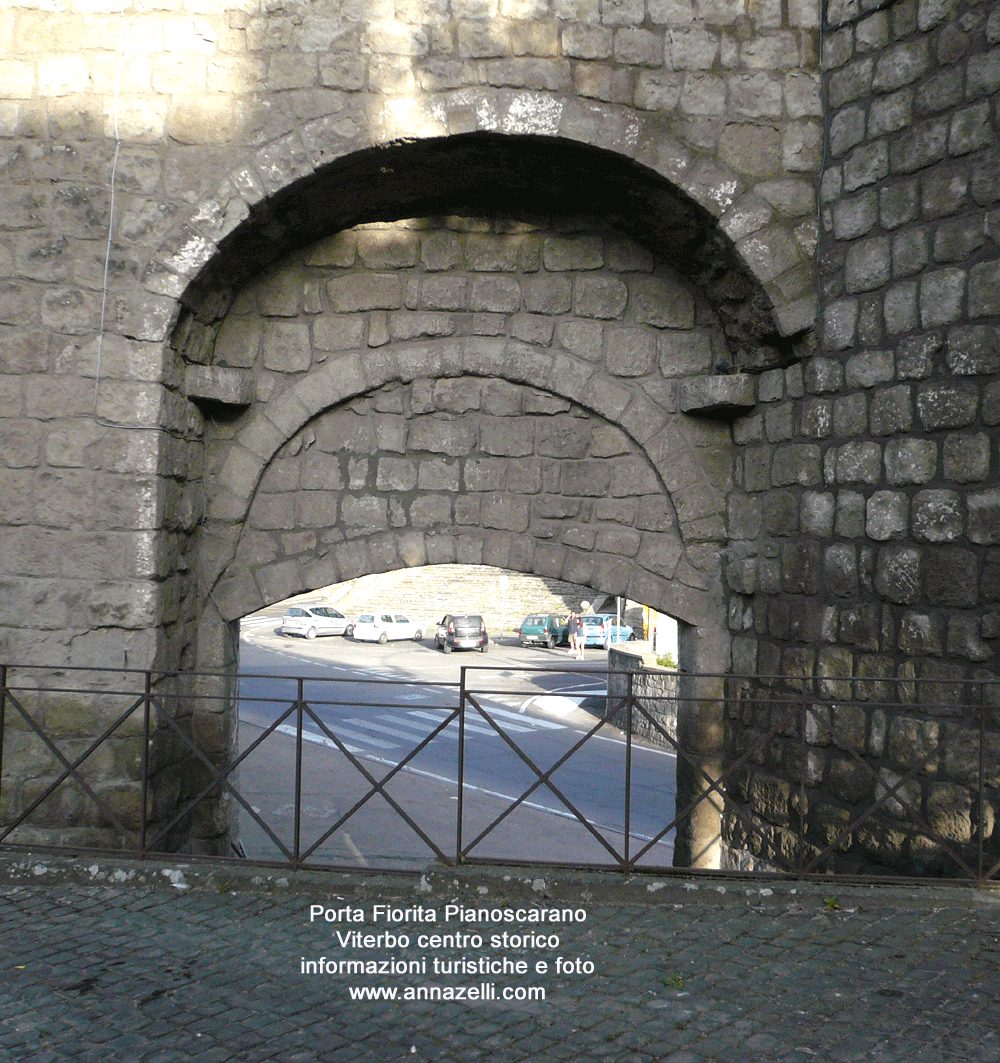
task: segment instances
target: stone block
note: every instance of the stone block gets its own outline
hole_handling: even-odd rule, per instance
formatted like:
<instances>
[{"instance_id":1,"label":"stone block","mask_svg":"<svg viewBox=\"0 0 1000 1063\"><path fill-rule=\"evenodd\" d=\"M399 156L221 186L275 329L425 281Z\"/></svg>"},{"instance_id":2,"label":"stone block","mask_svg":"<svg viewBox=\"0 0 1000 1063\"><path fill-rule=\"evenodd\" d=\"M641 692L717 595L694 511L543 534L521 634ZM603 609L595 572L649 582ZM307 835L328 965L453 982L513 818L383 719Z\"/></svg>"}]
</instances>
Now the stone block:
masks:
<instances>
[{"instance_id":1,"label":"stone block","mask_svg":"<svg viewBox=\"0 0 1000 1063\"><path fill-rule=\"evenodd\" d=\"M880 188L878 192L879 202L879 216L884 229L893 230L916 218L919 208L918 183L916 179L898 181Z\"/></svg>"},{"instance_id":2,"label":"stone block","mask_svg":"<svg viewBox=\"0 0 1000 1063\"><path fill-rule=\"evenodd\" d=\"M1000 259L974 265L969 274L969 316L974 317L993 316L1000 305ZM995 329L993 332L994 351L997 343Z\"/></svg>"},{"instance_id":3,"label":"stone block","mask_svg":"<svg viewBox=\"0 0 1000 1063\"><path fill-rule=\"evenodd\" d=\"M530 431L526 432L523 426L513 419L484 419L480 426L480 450L486 454L511 457L523 457L534 452L534 436Z\"/></svg>"},{"instance_id":4,"label":"stone block","mask_svg":"<svg viewBox=\"0 0 1000 1063\"><path fill-rule=\"evenodd\" d=\"M679 405L682 412L695 413L711 413L723 411L741 411L753 408L756 401L754 393L754 378L747 374L738 374L734 376L707 376L683 382L680 387L679 396Z\"/></svg>"},{"instance_id":5,"label":"stone block","mask_svg":"<svg viewBox=\"0 0 1000 1063\"><path fill-rule=\"evenodd\" d=\"M893 435L911 430L913 417L910 387L905 384L895 387L878 391L872 397L870 420L871 431L874 436Z\"/></svg>"},{"instance_id":6,"label":"stone block","mask_svg":"<svg viewBox=\"0 0 1000 1063\"><path fill-rule=\"evenodd\" d=\"M1000 49L994 48L982 54L973 56L968 61L966 79L966 92L967 98L973 99L981 95L986 95L994 93L1000 88Z\"/></svg>"},{"instance_id":7,"label":"stone block","mask_svg":"<svg viewBox=\"0 0 1000 1063\"><path fill-rule=\"evenodd\" d=\"M926 574L926 592L928 600L938 607L955 608L969 607L976 604L979 567L976 555L973 551L956 547L941 547L928 551Z\"/></svg>"},{"instance_id":8,"label":"stone block","mask_svg":"<svg viewBox=\"0 0 1000 1063\"><path fill-rule=\"evenodd\" d=\"M943 449L943 469L945 478L949 481L957 483L973 483L987 479L990 467L990 439L985 433L955 433L946 437Z\"/></svg>"},{"instance_id":9,"label":"stone block","mask_svg":"<svg viewBox=\"0 0 1000 1063\"><path fill-rule=\"evenodd\" d=\"M947 118L936 118L913 126L902 135L893 141L890 154L890 159L893 172L897 174L914 173L944 159L947 146L949 123Z\"/></svg>"},{"instance_id":10,"label":"stone block","mask_svg":"<svg viewBox=\"0 0 1000 1063\"><path fill-rule=\"evenodd\" d=\"M608 320L622 318L628 299L628 289L624 283L616 278L600 276L590 277L583 276L574 279L574 312L578 317Z\"/></svg>"},{"instance_id":11,"label":"stone block","mask_svg":"<svg viewBox=\"0 0 1000 1063\"><path fill-rule=\"evenodd\" d=\"M836 480L841 483L860 482L874 484L878 482L881 472L881 447L874 442L852 441L838 448L836 456Z\"/></svg>"},{"instance_id":12,"label":"stone block","mask_svg":"<svg viewBox=\"0 0 1000 1063\"><path fill-rule=\"evenodd\" d=\"M846 290L851 293L875 290L887 282L891 275L891 251L890 242L886 237L858 241L848 249L845 266L845 278Z\"/></svg>"},{"instance_id":13,"label":"stone block","mask_svg":"<svg viewBox=\"0 0 1000 1063\"><path fill-rule=\"evenodd\" d=\"M691 293L678 282L655 276L631 276L628 281L630 314L634 314L640 323L668 329L692 329L695 322L694 301Z\"/></svg>"},{"instance_id":14,"label":"stone block","mask_svg":"<svg viewBox=\"0 0 1000 1063\"><path fill-rule=\"evenodd\" d=\"M470 288L470 308L475 311L484 311L492 313L514 313L521 308L521 291L517 280L507 276L483 276L473 278Z\"/></svg>"},{"instance_id":15,"label":"stone block","mask_svg":"<svg viewBox=\"0 0 1000 1063\"><path fill-rule=\"evenodd\" d=\"M837 496L837 507L835 529L837 535L846 538L860 538L864 533L865 511L866 502L863 495L852 491L840 491Z\"/></svg>"},{"instance_id":16,"label":"stone block","mask_svg":"<svg viewBox=\"0 0 1000 1063\"><path fill-rule=\"evenodd\" d=\"M598 236L573 236L546 237L542 244L542 261L546 270L553 272L582 270L587 271L600 269L604 264L603 240Z\"/></svg>"},{"instance_id":17,"label":"stone block","mask_svg":"<svg viewBox=\"0 0 1000 1063\"><path fill-rule=\"evenodd\" d=\"M968 538L975 543L985 545L995 545L1000 543L1000 490L995 489L968 495L967 499L968 511Z\"/></svg>"},{"instance_id":18,"label":"stone block","mask_svg":"<svg viewBox=\"0 0 1000 1063\"><path fill-rule=\"evenodd\" d=\"M383 491L399 491L404 492L412 490L417 485L417 463L413 460L406 458L380 457L377 464L376 483L376 489Z\"/></svg>"},{"instance_id":19,"label":"stone block","mask_svg":"<svg viewBox=\"0 0 1000 1063\"><path fill-rule=\"evenodd\" d=\"M868 400L865 394L854 394L835 399L833 403L833 430L835 435L850 438L865 434L868 428Z\"/></svg>"},{"instance_id":20,"label":"stone block","mask_svg":"<svg viewBox=\"0 0 1000 1063\"><path fill-rule=\"evenodd\" d=\"M822 481L820 461L820 449L816 444L794 443L775 448L771 474L772 485L776 487L792 484L815 485Z\"/></svg>"},{"instance_id":21,"label":"stone block","mask_svg":"<svg viewBox=\"0 0 1000 1063\"><path fill-rule=\"evenodd\" d=\"M918 325L918 282L903 282L892 286L886 293L883 306L883 317L887 333L891 336L914 331Z\"/></svg>"},{"instance_id":22,"label":"stone block","mask_svg":"<svg viewBox=\"0 0 1000 1063\"><path fill-rule=\"evenodd\" d=\"M477 433L474 426L469 423L442 419L435 417L422 417L414 419L411 423L409 435L409 451L424 451L452 456L467 455L477 447Z\"/></svg>"},{"instance_id":23,"label":"stone block","mask_svg":"<svg viewBox=\"0 0 1000 1063\"><path fill-rule=\"evenodd\" d=\"M572 291L570 281L566 277L543 275L525 277L522 282L525 309L532 313L541 314L561 314L569 311L572 303Z\"/></svg>"},{"instance_id":24,"label":"stone block","mask_svg":"<svg viewBox=\"0 0 1000 1063\"><path fill-rule=\"evenodd\" d=\"M920 314L922 326L926 328L953 322L960 318L965 291L967 276L965 271L950 267L945 269L923 274L920 281Z\"/></svg>"},{"instance_id":25,"label":"stone block","mask_svg":"<svg viewBox=\"0 0 1000 1063\"><path fill-rule=\"evenodd\" d=\"M185 392L189 398L207 400L231 406L245 406L251 403L253 396L254 383L251 371L244 369L228 368L220 366L202 366L190 365L185 368Z\"/></svg>"},{"instance_id":26,"label":"stone block","mask_svg":"<svg viewBox=\"0 0 1000 1063\"><path fill-rule=\"evenodd\" d=\"M920 385L917 397L917 410L925 429L952 428L964 427L974 422L978 409L979 395L975 385L970 382L959 381L954 383L944 382Z\"/></svg>"},{"instance_id":27,"label":"stone block","mask_svg":"<svg viewBox=\"0 0 1000 1063\"><path fill-rule=\"evenodd\" d=\"M866 507L866 532L869 538L880 542L895 538L903 538L909 529L909 502L905 493L901 491L882 490L877 491L868 499Z\"/></svg>"},{"instance_id":28,"label":"stone block","mask_svg":"<svg viewBox=\"0 0 1000 1063\"><path fill-rule=\"evenodd\" d=\"M605 331L605 342L606 346L605 363L609 371L619 376L633 377L645 375L656 367L656 335L647 329L635 328L610 328Z\"/></svg>"},{"instance_id":29,"label":"stone block","mask_svg":"<svg viewBox=\"0 0 1000 1063\"><path fill-rule=\"evenodd\" d=\"M953 156L961 156L992 145L995 141L995 134L990 118L989 102L984 101L970 107L954 112L951 116L951 124L949 138L949 153Z\"/></svg>"},{"instance_id":30,"label":"stone block","mask_svg":"<svg viewBox=\"0 0 1000 1063\"><path fill-rule=\"evenodd\" d=\"M841 299L827 305L823 312L823 335L824 345L833 350L845 350L855 343L858 315L858 303L856 299ZM812 367L821 361L828 362L829 360L813 359L806 368L806 387L815 393L818 389L811 385L811 381L816 383L818 371ZM840 385L826 385L822 390L837 390ZM839 363L835 363L839 372L843 371Z\"/></svg>"},{"instance_id":31,"label":"stone block","mask_svg":"<svg viewBox=\"0 0 1000 1063\"><path fill-rule=\"evenodd\" d=\"M842 199L833 205L834 235L840 240L851 240L868 234L878 219L878 200L874 189L868 189L855 196Z\"/></svg>"},{"instance_id":32,"label":"stone block","mask_svg":"<svg viewBox=\"0 0 1000 1063\"><path fill-rule=\"evenodd\" d=\"M454 335L455 330L455 318L448 313L403 310L391 313L388 317L388 329L391 339L404 341L419 338Z\"/></svg>"},{"instance_id":33,"label":"stone block","mask_svg":"<svg viewBox=\"0 0 1000 1063\"><path fill-rule=\"evenodd\" d=\"M932 440L905 438L892 440L885 445L885 468L888 482L895 485L928 483L937 473L937 443Z\"/></svg>"},{"instance_id":34,"label":"stone block","mask_svg":"<svg viewBox=\"0 0 1000 1063\"><path fill-rule=\"evenodd\" d=\"M365 321L359 316L327 314L317 318L312 324L313 341L317 349L324 351L346 350L359 347L363 344Z\"/></svg>"},{"instance_id":35,"label":"stone block","mask_svg":"<svg viewBox=\"0 0 1000 1063\"><path fill-rule=\"evenodd\" d=\"M906 88L891 94L874 99L870 104L868 123L868 136L876 137L897 132L911 124L913 119L913 90Z\"/></svg>"},{"instance_id":36,"label":"stone block","mask_svg":"<svg viewBox=\"0 0 1000 1063\"><path fill-rule=\"evenodd\" d=\"M897 604L914 604L919 598L922 587L920 550L907 546L888 546L879 548L875 580L875 590L884 599Z\"/></svg>"},{"instance_id":37,"label":"stone block","mask_svg":"<svg viewBox=\"0 0 1000 1063\"><path fill-rule=\"evenodd\" d=\"M961 217L951 221L947 221L938 226L934 239L934 257L937 262L960 262L970 258L983 244L985 240L984 227L978 217ZM970 308L974 301L970 293ZM976 270L983 267L975 267L972 272L974 276Z\"/></svg>"},{"instance_id":38,"label":"stone block","mask_svg":"<svg viewBox=\"0 0 1000 1063\"><path fill-rule=\"evenodd\" d=\"M891 351L877 350L863 352L849 358L846 364L845 381L848 387L870 388L882 383L891 382L894 378L894 358Z\"/></svg>"},{"instance_id":39,"label":"stone block","mask_svg":"<svg viewBox=\"0 0 1000 1063\"><path fill-rule=\"evenodd\" d=\"M915 538L929 542L949 542L955 540L963 533L963 514L960 496L955 491L938 489L919 491L913 503L913 533Z\"/></svg>"},{"instance_id":40,"label":"stone block","mask_svg":"<svg viewBox=\"0 0 1000 1063\"><path fill-rule=\"evenodd\" d=\"M812 399L803 403L801 409L801 431L804 436L817 439L828 438L832 432L833 418L833 402L828 399Z\"/></svg>"},{"instance_id":41,"label":"stone block","mask_svg":"<svg viewBox=\"0 0 1000 1063\"><path fill-rule=\"evenodd\" d=\"M897 45L881 53L876 63L872 84L873 89L877 92L889 92L918 81L930 68L930 59L927 41L923 39Z\"/></svg>"},{"instance_id":42,"label":"stone block","mask_svg":"<svg viewBox=\"0 0 1000 1063\"><path fill-rule=\"evenodd\" d=\"M943 218L955 214L965 202L969 187L968 175L964 172L952 172L941 170L924 177L921 182L921 205L924 216L929 219Z\"/></svg>"},{"instance_id":43,"label":"stone block","mask_svg":"<svg viewBox=\"0 0 1000 1063\"><path fill-rule=\"evenodd\" d=\"M946 357L949 369L957 375L995 374L1000 371L1000 334L994 326L966 326L955 328L949 331L946 352Z\"/></svg>"},{"instance_id":44,"label":"stone block","mask_svg":"<svg viewBox=\"0 0 1000 1063\"><path fill-rule=\"evenodd\" d=\"M704 373L712 369L714 362L712 340L712 334L706 330L679 331L671 330L663 330L656 338L658 350L658 364L661 375L665 377L684 376Z\"/></svg>"},{"instance_id":45,"label":"stone block","mask_svg":"<svg viewBox=\"0 0 1000 1063\"><path fill-rule=\"evenodd\" d=\"M982 413L984 423L991 426L1000 423L1000 380L987 385L983 392Z\"/></svg>"},{"instance_id":46,"label":"stone block","mask_svg":"<svg viewBox=\"0 0 1000 1063\"><path fill-rule=\"evenodd\" d=\"M392 274L371 274L360 273L346 275L331 279L327 285L327 293L331 308L339 313L363 310L386 309L396 309L402 304L402 282L400 277Z\"/></svg>"},{"instance_id":47,"label":"stone block","mask_svg":"<svg viewBox=\"0 0 1000 1063\"><path fill-rule=\"evenodd\" d=\"M884 140L878 140L855 148L845 160L843 166L843 188L847 193L883 180L890 173L890 159L889 148Z\"/></svg>"},{"instance_id":48,"label":"stone block","mask_svg":"<svg viewBox=\"0 0 1000 1063\"><path fill-rule=\"evenodd\" d=\"M898 347L896 352L897 376L901 379L925 379L931 375L933 368L933 355L941 348L941 342L937 335L933 333L923 336L912 337L903 341Z\"/></svg>"}]
</instances>

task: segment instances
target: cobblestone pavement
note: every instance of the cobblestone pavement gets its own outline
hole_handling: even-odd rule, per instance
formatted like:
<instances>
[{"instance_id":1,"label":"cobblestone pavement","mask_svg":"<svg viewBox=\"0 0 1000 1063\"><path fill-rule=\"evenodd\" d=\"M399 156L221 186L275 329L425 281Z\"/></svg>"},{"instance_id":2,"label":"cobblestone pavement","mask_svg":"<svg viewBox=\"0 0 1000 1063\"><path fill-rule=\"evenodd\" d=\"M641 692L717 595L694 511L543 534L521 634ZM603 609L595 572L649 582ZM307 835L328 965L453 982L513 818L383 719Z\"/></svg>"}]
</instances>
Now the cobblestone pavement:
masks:
<instances>
[{"instance_id":1,"label":"cobblestone pavement","mask_svg":"<svg viewBox=\"0 0 1000 1063\"><path fill-rule=\"evenodd\" d=\"M879 1063L1000 1062L1000 893L948 886L894 887L703 877L654 879L496 869L439 870L423 876L293 875L220 865L82 861L0 854L0 1060L21 1063L68 1060L101 1063L391 1061L671 1061L875 1061ZM493 984L497 1000L351 1000L352 987L421 988ZM586 909L586 920L560 923L474 923L444 916L447 903L466 909ZM302 960L427 959L427 974L302 974ZM527 974L434 974L431 964L456 958L528 961ZM354 932L410 934L409 948L370 948L335 936ZM559 935L559 946L494 947L490 937L503 934ZM483 946L445 944L417 946L418 934L482 934ZM410 922L372 921L377 903L411 910ZM556 973L556 956L594 966L593 973ZM545 1000L507 1001L501 992L543 987ZM341 921L309 920L313 904L338 910ZM361 912L365 922L347 922L343 908Z\"/></svg>"}]
</instances>

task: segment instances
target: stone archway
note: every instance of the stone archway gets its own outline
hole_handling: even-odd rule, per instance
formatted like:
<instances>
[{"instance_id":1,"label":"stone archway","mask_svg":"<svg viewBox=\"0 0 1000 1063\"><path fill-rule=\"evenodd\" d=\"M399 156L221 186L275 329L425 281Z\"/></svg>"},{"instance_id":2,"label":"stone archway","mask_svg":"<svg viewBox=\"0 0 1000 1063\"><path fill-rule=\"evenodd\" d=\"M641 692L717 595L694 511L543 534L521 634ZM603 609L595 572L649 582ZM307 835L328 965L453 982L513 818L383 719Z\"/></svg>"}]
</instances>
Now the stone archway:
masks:
<instances>
[{"instance_id":1,"label":"stone archway","mask_svg":"<svg viewBox=\"0 0 1000 1063\"><path fill-rule=\"evenodd\" d=\"M245 225L188 289L173 346L201 412L183 509L197 516L177 573L177 623L165 632L173 655L203 670L231 670L235 664L233 622L264 604L344 578L437 560L476 560L565 578L652 604L682 620L681 664L692 672L724 673L731 664L721 566L733 459L728 423L683 414L688 387L721 380L717 367L768 365L786 358L767 295L708 212L668 183L609 153L546 141L475 137L459 143L361 154L330 173L361 183L342 188L347 204L328 202L337 182L316 179L274 197L268 224ZM679 734L699 766L716 777L721 753L719 704L701 689ZM710 866L717 858L718 812L705 804L705 822L678 840L681 859ZM222 714L202 727L222 756L232 726ZM697 769L683 782L692 797L705 789ZM579 429L555 444L559 418ZM436 215L408 216L413 205L435 208ZM538 188L527 187L532 164L540 164ZM353 417L365 440L344 426ZM344 217L363 222L345 230Z\"/></svg>"}]
</instances>

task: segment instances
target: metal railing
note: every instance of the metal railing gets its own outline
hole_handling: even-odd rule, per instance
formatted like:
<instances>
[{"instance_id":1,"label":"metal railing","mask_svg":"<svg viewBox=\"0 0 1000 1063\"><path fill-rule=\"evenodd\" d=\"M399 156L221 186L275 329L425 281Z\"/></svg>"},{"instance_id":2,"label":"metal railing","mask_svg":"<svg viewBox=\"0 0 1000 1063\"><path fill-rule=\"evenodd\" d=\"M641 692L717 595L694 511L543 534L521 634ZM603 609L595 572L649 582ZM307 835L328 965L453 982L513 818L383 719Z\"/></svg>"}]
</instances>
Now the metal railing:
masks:
<instances>
[{"instance_id":1,"label":"metal railing","mask_svg":"<svg viewBox=\"0 0 1000 1063\"><path fill-rule=\"evenodd\" d=\"M983 883L1000 880L1000 687L993 681L957 682L952 689L919 680L682 675L673 693L638 692L629 673L622 693L564 700L562 718L535 714L523 702L546 696L544 681L573 670L462 667L458 683L371 679L223 674L0 666L0 846L111 850L141 857L172 851L298 867L402 869L434 861L451 865L472 861L608 867L626 872L674 870L674 854L716 853L700 863L767 874L940 877ZM705 735L723 736L709 749Z\"/></svg>"}]
</instances>

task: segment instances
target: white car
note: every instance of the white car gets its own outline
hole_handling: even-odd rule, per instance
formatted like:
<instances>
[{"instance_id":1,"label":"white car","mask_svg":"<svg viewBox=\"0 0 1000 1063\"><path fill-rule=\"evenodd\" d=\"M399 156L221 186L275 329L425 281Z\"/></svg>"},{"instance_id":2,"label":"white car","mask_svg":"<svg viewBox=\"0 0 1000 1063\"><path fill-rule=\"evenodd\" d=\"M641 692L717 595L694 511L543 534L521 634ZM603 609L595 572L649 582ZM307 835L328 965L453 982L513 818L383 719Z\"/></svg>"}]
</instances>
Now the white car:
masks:
<instances>
[{"instance_id":1,"label":"white car","mask_svg":"<svg viewBox=\"0 0 1000 1063\"><path fill-rule=\"evenodd\" d=\"M350 634L351 623L345 616L335 609L325 606L311 605L290 607L282 618L281 631L284 636L297 635L311 640L320 635L339 635Z\"/></svg>"},{"instance_id":2,"label":"white car","mask_svg":"<svg viewBox=\"0 0 1000 1063\"><path fill-rule=\"evenodd\" d=\"M385 613L363 614L359 615L354 625L353 636L355 640L385 643L389 641L410 639L420 642L424 633L424 626L417 622L409 620L404 614Z\"/></svg>"}]
</instances>

